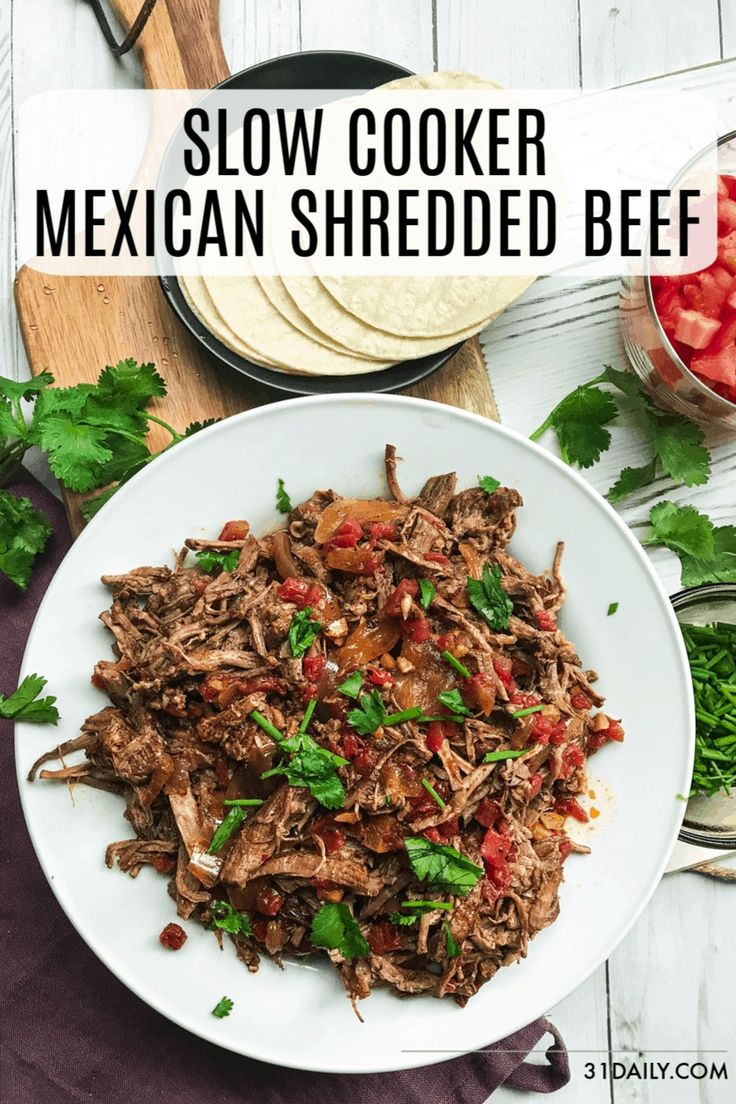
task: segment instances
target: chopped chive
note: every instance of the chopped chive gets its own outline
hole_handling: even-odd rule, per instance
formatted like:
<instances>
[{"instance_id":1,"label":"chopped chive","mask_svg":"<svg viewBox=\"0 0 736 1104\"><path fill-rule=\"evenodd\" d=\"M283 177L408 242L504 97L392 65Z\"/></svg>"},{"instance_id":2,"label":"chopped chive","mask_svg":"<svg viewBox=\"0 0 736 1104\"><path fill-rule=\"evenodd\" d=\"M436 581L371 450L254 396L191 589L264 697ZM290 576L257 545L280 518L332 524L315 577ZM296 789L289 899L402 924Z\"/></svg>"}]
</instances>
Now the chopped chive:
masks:
<instances>
[{"instance_id":1,"label":"chopped chive","mask_svg":"<svg viewBox=\"0 0 736 1104\"><path fill-rule=\"evenodd\" d=\"M392 714L386 715L381 723L384 725L391 725L400 724L408 721L417 720L423 717L423 710L419 707L414 707Z\"/></svg>"},{"instance_id":2,"label":"chopped chive","mask_svg":"<svg viewBox=\"0 0 736 1104\"><path fill-rule=\"evenodd\" d=\"M534 714L542 711L544 707L541 703L533 706L527 707L511 714L512 719L516 720L532 714Z\"/></svg>"},{"instance_id":3,"label":"chopped chive","mask_svg":"<svg viewBox=\"0 0 736 1104\"><path fill-rule=\"evenodd\" d=\"M446 807L446 803L436 791L427 778L422 778L421 783L441 809Z\"/></svg>"},{"instance_id":4,"label":"chopped chive","mask_svg":"<svg viewBox=\"0 0 736 1104\"><path fill-rule=\"evenodd\" d=\"M238 798L236 799L225 799L222 804L226 807L249 806L260 806L265 802L261 799L256 799Z\"/></svg>"},{"instance_id":5,"label":"chopped chive","mask_svg":"<svg viewBox=\"0 0 736 1104\"><path fill-rule=\"evenodd\" d=\"M472 676L468 668L448 650L444 650L441 654L445 661L449 664L465 678L469 680Z\"/></svg>"},{"instance_id":6,"label":"chopped chive","mask_svg":"<svg viewBox=\"0 0 736 1104\"><path fill-rule=\"evenodd\" d=\"M408 900L400 902L400 907L408 909L417 909L421 911L427 911L435 909L452 910L454 906L452 902L448 901L421 900Z\"/></svg>"},{"instance_id":7,"label":"chopped chive","mask_svg":"<svg viewBox=\"0 0 736 1104\"><path fill-rule=\"evenodd\" d=\"M524 748L525 749L511 750L512 749L491 751L484 756L483 762L488 763L516 759L536 749L534 747Z\"/></svg>"}]
</instances>

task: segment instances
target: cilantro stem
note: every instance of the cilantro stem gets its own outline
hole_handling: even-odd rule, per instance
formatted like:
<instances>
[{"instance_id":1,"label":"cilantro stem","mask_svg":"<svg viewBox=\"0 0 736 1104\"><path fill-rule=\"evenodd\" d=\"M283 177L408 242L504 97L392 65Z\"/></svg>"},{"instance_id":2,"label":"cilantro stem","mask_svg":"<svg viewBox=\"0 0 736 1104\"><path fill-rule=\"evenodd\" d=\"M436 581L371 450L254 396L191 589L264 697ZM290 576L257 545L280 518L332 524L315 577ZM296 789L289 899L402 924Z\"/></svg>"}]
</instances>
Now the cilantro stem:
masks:
<instances>
[{"instance_id":1,"label":"cilantro stem","mask_svg":"<svg viewBox=\"0 0 736 1104\"><path fill-rule=\"evenodd\" d=\"M420 899L422 900L408 900L400 902L400 907L410 909L417 909L424 910L435 909L452 910L454 906L452 902Z\"/></svg>"},{"instance_id":2,"label":"cilantro stem","mask_svg":"<svg viewBox=\"0 0 736 1104\"><path fill-rule=\"evenodd\" d=\"M527 707L511 714L512 719L516 720L542 711L544 707L541 703L533 706Z\"/></svg>"},{"instance_id":3,"label":"cilantro stem","mask_svg":"<svg viewBox=\"0 0 736 1104\"><path fill-rule=\"evenodd\" d=\"M472 677L469 669L448 650L444 650L441 654L445 661L463 676L464 678L469 679Z\"/></svg>"},{"instance_id":4,"label":"cilantro stem","mask_svg":"<svg viewBox=\"0 0 736 1104\"><path fill-rule=\"evenodd\" d=\"M540 426L531 434L529 439L536 442L547 430L553 426L555 418L561 407L569 396L565 396L553 409ZM607 381L604 373L585 383L581 384L577 390L586 390Z\"/></svg>"},{"instance_id":5,"label":"cilantro stem","mask_svg":"<svg viewBox=\"0 0 736 1104\"><path fill-rule=\"evenodd\" d=\"M274 741L277 745L281 746L285 739L284 735L261 713L257 710L253 710L249 717L262 728Z\"/></svg>"},{"instance_id":6,"label":"cilantro stem","mask_svg":"<svg viewBox=\"0 0 736 1104\"><path fill-rule=\"evenodd\" d=\"M427 778L422 778L421 783L440 808L446 808L446 803L434 788Z\"/></svg>"},{"instance_id":7,"label":"cilantro stem","mask_svg":"<svg viewBox=\"0 0 736 1104\"><path fill-rule=\"evenodd\" d=\"M29 447L27 443L22 440L18 440L0 450L0 487L9 481Z\"/></svg>"},{"instance_id":8,"label":"cilantro stem","mask_svg":"<svg viewBox=\"0 0 736 1104\"><path fill-rule=\"evenodd\" d=\"M177 432L174 428L164 421L147 411L145 411L145 417L150 421L160 426L168 432L172 438L172 443L178 443L185 439L183 436Z\"/></svg>"},{"instance_id":9,"label":"cilantro stem","mask_svg":"<svg viewBox=\"0 0 736 1104\"><path fill-rule=\"evenodd\" d=\"M311 698L307 706L304 715L298 729L298 735L304 735L306 732L317 704L316 698Z\"/></svg>"},{"instance_id":10,"label":"cilantro stem","mask_svg":"<svg viewBox=\"0 0 736 1104\"><path fill-rule=\"evenodd\" d=\"M392 714L387 715L383 718L382 725L394 725L422 718L423 714L421 707L414 707Z\"/></svg>"},{"instance_id":11,"label":"cilantro stem","mask_svg":"<svg viewBox=\"0 0 736 1104\"><path fill-rule=\"evenodd\" d=\"M263 799L252 799L239 798L235 799L227 799L223 800L223 807L250 806L260 806L264 803Z\"/></svg>"}]
</instances>

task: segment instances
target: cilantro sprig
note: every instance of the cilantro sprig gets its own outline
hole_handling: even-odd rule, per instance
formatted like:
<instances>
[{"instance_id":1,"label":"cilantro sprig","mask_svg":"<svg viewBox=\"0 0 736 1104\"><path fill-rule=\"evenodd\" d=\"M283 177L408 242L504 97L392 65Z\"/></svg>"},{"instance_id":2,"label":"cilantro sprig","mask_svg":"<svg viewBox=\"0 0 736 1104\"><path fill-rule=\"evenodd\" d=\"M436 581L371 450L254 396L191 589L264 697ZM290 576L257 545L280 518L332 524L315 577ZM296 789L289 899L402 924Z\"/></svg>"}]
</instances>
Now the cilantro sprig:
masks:
<instances>
[{"instance_id":1,"label":"cilantro sprig","mask_svg":"<svg viewBox=\"0 0 736 1104\"><path fill-rule=\"evenodd\" d=\"M670 501L664 501L651 508L649 517L651 532L642 542L646 546L663 545L678 555L681 565L681 582L683 587L691 587L707 583L736 582L736 526L715 526L708 516L699 512L692 506L679 506Z\"/></svg>"},{"instance_id":2,"label":"cilantro sprig","mask_svg":"<svg viewBox=\"0 0 736 1104\"><path fill-rule=\"evenodd\" d=\"M211 922L210 927L214 930L221 930L233 935L241 935L247 937L252 935L252 925L249 916L236 910L228 901L220 899L213 902L210 910L211 916Z\"/></svg>"},{"instance_id":3,"label":"cilantro sprig","mask_svg":"<svg viewBox=\"0 0 736 1104\"><path fill-rule=\"evenodd\" d=\"M507 629L509 625L509 617L513 611L513 603L506 593L501 583L501 572L498 564L494 564L492 570L487 563L483 565L482 579L478 580L468 576L467 581L467 592L470 603L492 629L497 631Z\"/></svg>"},{"instance_id":4,"label":"cilantro sprig","mask_svg":"<svg viewBox=\"0 0 736 1104\"><path fill-rule=\"evenodd\" d=\"M314 642L321 628L321 624L312 620L310 616L312 612L311 607L307 606L294 615L288 631L288 640L292 656L296 658L302 657L308 650Z\"/></svg>"},{"instance_id":5,"label":"cilantro sprig","mask_svg":"<svg viewBox=\"0 0 736 1104\"><path fill-rule=\"evenodd\" d=\"M226 996L223 996L212 1011L212 1015L219 1019L228 1017L234 1006L234 1002Z\"/></svg>"},{"instance_id":6,"label":"cilantro sprig","mask_svg":"<svg viewBox=\"0 0 736 1104\"><path fill-rule=\"evenodd\" d=\"M163 451L213 422L192 423L182 434L147 410L151 402L166 395L166 384L151 363L140 364L130 358L104 368L95 384L85 383L63 388L53 388L54 377L47 371L28 381L18 382L0 376L0 488L9 480L28 450L37 447L45 454L52 472L69 490L86 495L100 488L104 489L83 503L82 512L89 519L113 495L117 488L160 454L151 452L145 440L152 422L166 429L172 439ZM43 549L51 531L50 522L26 500L0 490L0 570L24 590L28 584L36 558Z\"/></svg>"},{"instance_id":7,"label":"cilantro sprig","mask_svg":"<svg viewBox=\"0 0 736 1104\"><path fill-rule=\"evenodd\" d=\"M561 400L544 421L530 436L535 442L550 428L555 432L562 457L566 462L584 468L591 467L610 446L612 437L607 426L627 410L651 450L649 461L638 467L625 467L607 493L609 501L616 503L653 482L660 470L677 484L690 487L705 484L710 476L710 453L704 445L704 432L685 416L664 412L652 403L635 376L607 365L601 374L577 388ZM606 386L614 388L614 394L601 388Z\"/></svg>"},{"instance_id":8,"label":"cilantro sprig","mask_svg":"<svg viewBox=\"0 0 736 1104\"><path fill-rule=\"evenodd\" d=\"M16 690L7 698L0 692L0 717L20 721L35 723L48 723L57 724L60 716L56 706L56 697L50 695L43 698L38 698L48 681L41 676L34 674L25 677Z\"/></svg>"},{"instance_id":9,"label":"cilantro sprig","mask_svg":"<svg viewBox=\"0 0 736 1104\"><path fill-rule=\"evenodd\" d=\"M418 899L420 900L409 900L400 902L400 908L411 910L409 914L396 911L388 915L391 923L401 926L408 926L417 922L421 913L438 910L451 911L454 906L452 901Z\"/></svg>"},{"instance_id":10,"label":"cilantro sprig","mask_svg":"<svg viewBox=\"0 0 736 1104\"><path fill-rule=\"evenodd\" d=\"M363 675L358 669L349 675L337 688L340 693L352 699L357 699L363 684Z\"/></svg>"},{"instance_id":11,"label":"cilantro sprig","mask_svg":"<svg viewBox=\"0 0 736 1104\"><path fill-rule=\"evenodd\" d=\"M414 707L391 714L387 713L385 705L378 690L374 690L368 694L360 695L359 704L356 708L348 712L347 719L350 725L362 736L372 734L380 727L387 725L395 725L410 721L419 721L425 719L422 707Z\"/></svg>"},{"instance_id":12,"label":"cilantro sprig","mask_svg":"<svg viewBox=\"0 0 736 1104\"><path fill-rule=\"evenodd\" d=\"M250 714L251 719L270 735L276 744L289 758L283 763L263 773L262 779L283 774L290 786L307 788L315 799L326 808L332 809L342 807L345 800L345 790L336 768L347 765L348 761L318 744L306 731L316 704L314 698L308 706L303 719L295 736L287 739L263 714L256 710Z\"/></svg>"},{"instance_id":13,"label":"cilantro sprig","mask_svg":"<svg viewBox=\"0 0 736 1104\"><path fill-rule=\"evenodd\" d=\"M197 551L196 556L199 564L205 572L212 573L218 566L222 571L231 572L236 568L241 554L237 548L226 552L221 552L209 550Z\"/></svg>"},{"instance_id":14,"label":"cilantro sprig","mask_svg":"<svg viewBox=\"0 0 736 1104\"><path fill-rule=\"evenodd\" d=\"M478 476L478 486L482 489L489 495L494 493L501 485L499 480L491 476Z\"/></svg>"},{"instance_id":15,"label":"cilantro sprig","mask_svg":"<svg viewBox=\"0 0 736 1104\"><path fill-rule=\"evenodd\" d=\"M370 955L370 948L348 906L343 903L331 903L323 906L314 916L311 927L311 940L315 946L327 949L337 949L346 960Z\"/></svg>"},{"instance_id":16,"label":"cilantro sprig","mask_svg":"<svg viewBox=\"0 0 736 1104\"><path fill-rule=\"evenodd\" d=\"M283 478L278 478L276 497L276 504L278 511L284 514L290 513L292 509L292 504L289 496L285 488L285 484Z\"/></svg>"},{"instance_id":17,"label":"cilantro sprig","mask_svg":"<svg viewBox=\"0 0 736 1104\"><path fill-rule=\"evenodd\" d=\"M484 873L483 867L479 866L466 856L449 845L435 843L422 837L407 837L404 842L410 865L417 879L440 887L457 895L464 896L475 886Z\"/></svg>"}]
</instances>

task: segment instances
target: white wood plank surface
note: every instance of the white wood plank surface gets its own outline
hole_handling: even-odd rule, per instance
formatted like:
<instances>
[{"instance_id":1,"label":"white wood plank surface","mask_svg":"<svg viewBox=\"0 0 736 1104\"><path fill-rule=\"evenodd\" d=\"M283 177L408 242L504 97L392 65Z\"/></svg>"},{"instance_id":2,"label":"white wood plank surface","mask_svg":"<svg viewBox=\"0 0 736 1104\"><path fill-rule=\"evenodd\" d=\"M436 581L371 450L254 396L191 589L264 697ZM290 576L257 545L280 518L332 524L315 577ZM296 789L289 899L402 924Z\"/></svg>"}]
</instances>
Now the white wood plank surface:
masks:
<instances>
[{"instance_id":1,"label":"white wood plank surface","mask_svg":"<svg viewBox=\"0 0 736 1104\"><path fill-rule=\"evenodd\" d=\"M671 86L709 89L723 104L722 130L736 124L736 64L690 71L736 54L736 0L247 0L222 0L223 42L233 69L299 49L340 48L374 53L414 69L459 68L517 87L610 86L672 73ZM732 988L736 965L732 940L733 888L691 873L668 875L639 922L604 967L550 1014L572 1050L573 1082L554 1098L565 1104L721 1104L732 1099L732 1082L584 1080L583 1062L603 1058L608 1045L623 1049L720 1049L736 1040L736 1019ZM577 282L553 277L540 281L483 335L503 422L528 434L565 392L599 372L601 363L626 364L617 319L617 281ZM0 317L3 372L20 377L28 374L11 302L15 261L12 204L13 127L20 101L33 93L57 87L137 87L141 81L133 57L118 63L107 52L89 7L77 0L0 0ZM713 438L714 474L708 487L673 492L664 479L625 504L622 514L637 533L643 533L650 504L663 496L696 504L720 522L736 522L736 440ZM624 463L636 463L641 447L633 433L622 427L603 462L585 475L604 492ZM668 553L658 552L652 557L669 591L678 588L677 561ZM500 1104L521 1100L519 1094L501 1089L492 1099ZM731 1054L731 1077L736 1073L736 1055ZM656 1054L648 1057L662 1060L676 1056Z\"/></svg>"}]
</instances>

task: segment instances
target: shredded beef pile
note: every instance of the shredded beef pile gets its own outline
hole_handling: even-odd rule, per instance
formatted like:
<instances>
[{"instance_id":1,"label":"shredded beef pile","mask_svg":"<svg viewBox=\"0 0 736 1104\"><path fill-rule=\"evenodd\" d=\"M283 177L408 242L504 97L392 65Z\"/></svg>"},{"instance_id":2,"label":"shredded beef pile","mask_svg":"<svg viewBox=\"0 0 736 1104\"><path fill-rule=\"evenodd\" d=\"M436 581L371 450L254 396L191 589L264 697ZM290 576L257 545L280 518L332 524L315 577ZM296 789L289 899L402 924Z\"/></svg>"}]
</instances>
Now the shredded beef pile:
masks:
<instances>
[{"instance_id":1,"label":"shredded beef pile","mask_svg":"<svg viewBox=\"0 0 736 1104\"><path fill-rule=\"evenodd\" d=\"M397 485L395 449L386 447L386 468L391 500L357 501L323 490L289 512L286 528L257 540L245 522L228 522L219 540L188 540L174 567L140 567L120 576L102 577L114 599L101 618L114 637L115 661L99 661L92 681L112 702L87 720L80 736L45 755L33 768L82 748L87 759L40 776L96 786L122 795L135 838L109 844L106 859L134 877L147 862L165 877L179 917L211 925L220 900L249 917L252 935L232 934L239 958L254 972L263 953L275 958L313 953L312 920L327 903L348 905L371 952L347 959L337 948L327 952L353 1002L381 983L407 994L452 995L461 1006L500 968L526 956L529 939L556 919L564 860L576 846L565 833L566 816L588 819L575 797L585 790L586 755L624 734L618 722L591 710L603 704L572 645L555 624L565 596L558 546L550 575L534 576L507 552L521 498L513 488L457 490L454 473L432 477L413 501ZM341 807L323 808L306 786L291 786L283 774L262 778L285 754L253 716L254 711L287 738L295 735L311 699L317 699L308 731L317 743L347 761L336 769L345 795ZM477 864L480 874L465 894L421 880L407 859L406 837L449 847ZM421 706L423 717L360 734L347 716L360 703L337 688L355 671L362 673L362 694L378 693L388 715ZM501 585L513 607L507 627L496 631L469 601L468 579L482 580L484 565L499 565ZM212 836L227 814L223 799L261 799L219 851L210 854ZM298 613L305 614L321 626L306 654L295 658L287 635ZM188 552L238 552L235 568L208 573ZM451 720L438 695L459 690L467 714ZM412 902L440 900L445 907L410 910ZM488 752L522 753L484 763Z\"/></svg>"}]
</instances>

